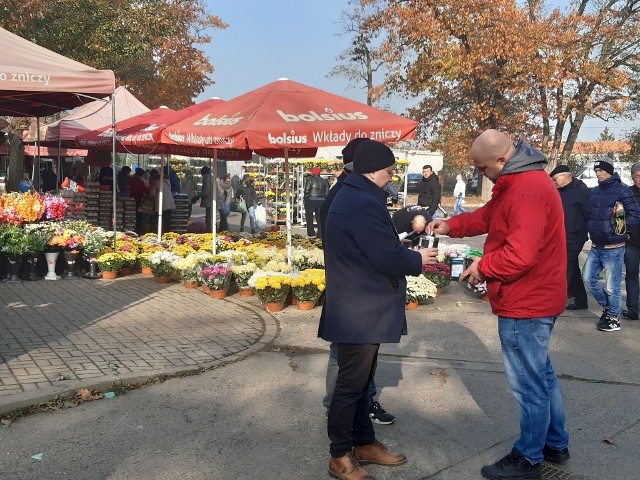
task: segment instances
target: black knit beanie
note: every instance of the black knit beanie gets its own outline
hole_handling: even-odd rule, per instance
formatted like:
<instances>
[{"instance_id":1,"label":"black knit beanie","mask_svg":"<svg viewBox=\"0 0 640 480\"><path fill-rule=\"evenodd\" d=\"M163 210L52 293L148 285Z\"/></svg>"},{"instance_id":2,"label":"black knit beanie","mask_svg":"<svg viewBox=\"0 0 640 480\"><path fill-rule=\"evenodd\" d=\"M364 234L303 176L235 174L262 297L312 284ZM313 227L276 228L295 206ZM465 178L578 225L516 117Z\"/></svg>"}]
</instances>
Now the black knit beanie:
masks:
<instances>
[{"instance_id":1,"label":"black knit beanie","mask_svg":"<svg viewBox=\"0 0 640 480\"><path fill-rule=\"evenodd\" d=\"M353 171L359 173L369 173L384 169L395 164L395 158L393 153L389 147L379 142L372 140L366 140L358 145L354 153Z\"/></svg>"},{"instance_id":2,"label":"black knit beanie","mask_svg":"<svg viewBox=\"0 0 640 480\"><path fill-rule=\"evenodd\" d=\"M614 174L614 166L606 160L604 159L600 159L594 163L594 171L597 167L598 168L612 175Z\"/></svg>"}]
</instances>

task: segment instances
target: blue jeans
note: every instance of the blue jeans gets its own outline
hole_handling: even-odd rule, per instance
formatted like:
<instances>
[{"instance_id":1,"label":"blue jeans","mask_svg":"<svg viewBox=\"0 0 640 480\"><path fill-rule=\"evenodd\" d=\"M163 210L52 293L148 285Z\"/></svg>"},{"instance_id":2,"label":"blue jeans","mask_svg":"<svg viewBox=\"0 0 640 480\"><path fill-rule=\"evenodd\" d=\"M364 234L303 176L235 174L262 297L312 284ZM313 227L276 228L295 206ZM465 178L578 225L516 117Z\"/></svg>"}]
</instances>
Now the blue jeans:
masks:
<instances>
[{"instance_id":1,"label":"blue jeans","mask_svg":"<svg viewBox=\"0 0 640 480\"><path fill-rule=\"evenodd\" d=\"M627 244L625 246L624 260L626 273L625 277L626 289L626 303L627 309L631 315L638 316L640 308L639 306L640 288L639 276L640 270L640 247Z\"/></svg>"},{"instance_id":2,"label":"blue jeans","mask_svg":"<svg viewBox=\"0 0 640 480\"><path fill-rule=\"evenodd\" d=\"M326 376L326 394L323 400L323 405L328 412L330 406L338 375L337 343L333 342L330 345L330 350ZM370 405L374 403L377 390L374 379L368 384L368 389L369 403Z\"/></svg>"},{"instance_id":3,"label":"blue jeans","mask_svg":"<svg viewBox=\"0 0 640 480\"><path fill-rule=\"evenodd\" d=\"M464 198L462 197L457 197L455 202L454 211L454 215L457 215L461 213L467 213L466 209L462 208L462 203L464 202Z\"/></svg>"},{"instance_id":4,"label":"blue jeans","mask_svg":"<svg viewBox=\"0 0 640 480\"><path fill-rule=\"evenodd\" d=\"M255 211L254 206L248 207L248 211L247 213L243 213L242 213L240 225L240 231L244 231L244 227L246 219L247 214L248 213L249 216L250 223L251 233L255 233Z\"/></svg>"},{"instance_id":5,"label":"blue jeans","mask_svg":"<svg viewBox=\"0 0 640 480\"><path fill-rule=\"evenodd\" d=\"M548 356L548 347L556 317L517 319L498 316L500 337L506 376L514 396L518 402L520 414L520 437L513 446L534 465L544 460L542 451L545 445L557 449L568 447L569 436L565 429L565 419L562 399L557 378Z\"/></svg>"},{"instance_id":6,"label":"blue jeans","mask_svg":"<svg viewBox=\"0 0 640 480\"><path fill-rule=\"evenodd\" d=\"M586 286L600 306L607 309L609 316L618 318L621 312L621 293L622 267L624 260L625 246L616 248L606 249L599 247L592 247L589 253L585 264L584 277ZM599 280L600 272L604 269L606 276L606 291Z\"/></svg>"}]
</instances>

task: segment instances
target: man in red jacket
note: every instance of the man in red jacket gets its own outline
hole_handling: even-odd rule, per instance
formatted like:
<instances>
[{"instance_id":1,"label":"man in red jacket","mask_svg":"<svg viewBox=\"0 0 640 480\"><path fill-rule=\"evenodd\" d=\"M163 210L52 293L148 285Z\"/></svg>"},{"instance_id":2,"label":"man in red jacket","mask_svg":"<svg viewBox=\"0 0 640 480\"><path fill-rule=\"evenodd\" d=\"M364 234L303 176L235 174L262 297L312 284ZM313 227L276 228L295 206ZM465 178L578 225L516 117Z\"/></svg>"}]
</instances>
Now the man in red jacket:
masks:
<instances>
[{"instance_id":1,"label":"man in red jacket","mask_svg":"<svg viewBox=\"0 0 640 480\"><path fill-rule=\"evenodd\" d=\"M487 479L541 479L540 463L544 460L561 464L569 458L568 444L569 438L564 426L564 409L557 378L548 356L548 345L557 316L564 310L566 286L566 252L563 208L559 194L544 169L547 163L543 154L521 139L515 146L506 135L496 130L486 130L474 142L470 151L471 158L479 173L495 183L491 200L483 207L470 214L456 216L447 221L436 220L427 225L427 231L457 237L487 234L483 257L474 257L472 265L460 276L475 284L486 280L492 310L498 317L500 338L506 375L513 394L519 403L521 433L510 454L495 463L481 468L481 474Z\"/></svg>"}]
</instances>

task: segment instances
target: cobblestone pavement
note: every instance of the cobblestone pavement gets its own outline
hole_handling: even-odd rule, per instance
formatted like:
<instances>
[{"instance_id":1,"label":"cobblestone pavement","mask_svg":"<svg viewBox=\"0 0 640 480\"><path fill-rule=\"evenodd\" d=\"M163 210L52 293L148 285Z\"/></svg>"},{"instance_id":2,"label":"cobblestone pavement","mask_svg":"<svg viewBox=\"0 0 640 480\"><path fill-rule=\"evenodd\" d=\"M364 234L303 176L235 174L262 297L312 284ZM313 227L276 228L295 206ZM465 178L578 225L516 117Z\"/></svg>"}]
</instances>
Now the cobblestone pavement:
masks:
<instances>
[{"instance_id":1,"label":"cobblestone pavement","mask_svg":"<svg viewBox=\"0 0 640 480\"><path fill-rule=\"evenodd\" d=\"M151 277L133 275L112 281L76 279L69 280L26 282L19 284L0 284L0 300L4 306L0 321L0 406L29 398L52 396L66 389L98 381L109 382L139 379L165 373L174 373L195 368L212 366L223 359L227 360L258 350L273 340L278 332L274 317L260 309L257 301L240 299L235 295L224 300L215 300L194 289L187 289L176 282L166 285L156 284Z\"/></svg>"}]
</instances>

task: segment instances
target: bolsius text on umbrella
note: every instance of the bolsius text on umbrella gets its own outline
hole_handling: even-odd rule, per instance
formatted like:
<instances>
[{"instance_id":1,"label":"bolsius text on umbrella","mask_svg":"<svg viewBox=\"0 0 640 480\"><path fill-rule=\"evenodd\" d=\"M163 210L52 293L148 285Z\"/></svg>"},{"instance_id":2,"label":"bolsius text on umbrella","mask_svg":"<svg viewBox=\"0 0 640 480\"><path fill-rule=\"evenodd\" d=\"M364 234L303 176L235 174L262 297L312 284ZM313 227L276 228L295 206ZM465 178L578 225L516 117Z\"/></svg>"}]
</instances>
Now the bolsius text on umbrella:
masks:
<instances>
[{"instance_id":1,"label":"bolsius text on umbrella","mask_svg":"<svg viewBox=\"0 0 640 480\"><path fill-rule=\"evenodd\" d=\"M364 112L340 113L333 113L333 109L325 108L325 113L320 114L314 111L309 111L306 113L294 114L286 113L281 110L275 110L285 122L296 122L303 121L307 122L322 121L351 120L365 120L369 118Z\"/></svg>"}]
</instances>

